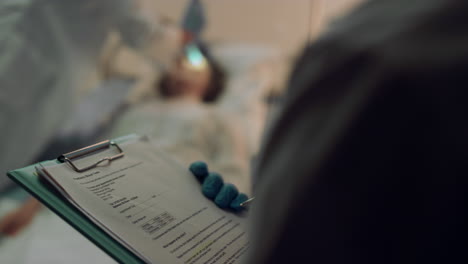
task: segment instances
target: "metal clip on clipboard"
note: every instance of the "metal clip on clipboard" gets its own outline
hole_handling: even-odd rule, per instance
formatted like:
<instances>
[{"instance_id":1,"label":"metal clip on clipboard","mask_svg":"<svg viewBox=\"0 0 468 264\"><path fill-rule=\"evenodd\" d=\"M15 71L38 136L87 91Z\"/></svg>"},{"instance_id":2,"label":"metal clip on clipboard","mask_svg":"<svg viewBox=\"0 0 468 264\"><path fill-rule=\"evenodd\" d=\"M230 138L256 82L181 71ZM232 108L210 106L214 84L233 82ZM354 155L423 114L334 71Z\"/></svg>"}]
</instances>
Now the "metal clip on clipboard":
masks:
<instances>
[{"instance_id":1,"label":"metal clip on clipboard","mask_svg":"<svg viewBox=\"0 0 468 264\"><path fill-rule=\"evenodd\" d=\"M60 162L66 162L71 165L73 169L77 172L81 173L96 167L101 164L105 162L111 163L111 162L124 156L124 152L116 143L109 140L106 140L101 142L64 154L63 154L57 158ZM72 160L90 155L90 154L106 149L111 148L109 147L114 146L120 152L113 156L103 158L96 162L90 165L83 168L79 168L74 164Z\"/></svg>"}]
</instances>

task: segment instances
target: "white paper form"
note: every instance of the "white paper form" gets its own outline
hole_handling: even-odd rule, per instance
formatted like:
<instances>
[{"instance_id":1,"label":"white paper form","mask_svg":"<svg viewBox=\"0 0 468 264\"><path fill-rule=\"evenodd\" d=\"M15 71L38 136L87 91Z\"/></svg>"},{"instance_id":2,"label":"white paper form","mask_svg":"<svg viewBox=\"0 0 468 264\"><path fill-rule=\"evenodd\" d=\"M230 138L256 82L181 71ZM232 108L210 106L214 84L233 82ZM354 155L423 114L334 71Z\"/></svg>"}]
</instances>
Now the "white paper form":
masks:
<instances>
[{"instance_id":1,"label":"white paper form","mask_svg":"<svg viewBox=\"0 0 468 264\"><path fill-rule=\"evenodd\" d=\"M248 248L248 240L245 225L245 218L218 208L201 194L200 184L188 170L159 151L151 143L138 140L131 143L120 145L126 155L122 158L114 161L110 165L100 167L78 174L67 164L44 167L46 172L62 189L73 203L97 224L147 262L154 263L188 263L192 264L207 263L238 263ZM89 164L99 158L94 155L80 160L80 163ZM112 155L112 149L101 153L101 155Z\"/></svg>"}]
</instances>

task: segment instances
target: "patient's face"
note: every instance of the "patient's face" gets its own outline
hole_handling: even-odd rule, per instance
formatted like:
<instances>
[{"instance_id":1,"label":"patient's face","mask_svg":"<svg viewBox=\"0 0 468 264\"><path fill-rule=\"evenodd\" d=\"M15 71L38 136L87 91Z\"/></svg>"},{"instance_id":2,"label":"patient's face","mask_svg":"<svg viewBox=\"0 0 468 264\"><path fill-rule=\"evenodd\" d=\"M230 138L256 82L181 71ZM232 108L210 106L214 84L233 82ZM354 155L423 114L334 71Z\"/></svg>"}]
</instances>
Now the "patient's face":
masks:
<instances>
[{"instance_id":1,"label":"patient's face","mask_svg":"<svg viewBox=\"0 0 468 264\"><path fill-rule=\"evenodd\" d=\"M201 99L207 91L209 85L211 80L212 74L211 70L209 66L203 67L201 68L191 67L186 64L183 59L176 60L176 62L168 73L168 91L171 96L184 96L188 95L197 97Z\"/></svg>"}]
</instances>

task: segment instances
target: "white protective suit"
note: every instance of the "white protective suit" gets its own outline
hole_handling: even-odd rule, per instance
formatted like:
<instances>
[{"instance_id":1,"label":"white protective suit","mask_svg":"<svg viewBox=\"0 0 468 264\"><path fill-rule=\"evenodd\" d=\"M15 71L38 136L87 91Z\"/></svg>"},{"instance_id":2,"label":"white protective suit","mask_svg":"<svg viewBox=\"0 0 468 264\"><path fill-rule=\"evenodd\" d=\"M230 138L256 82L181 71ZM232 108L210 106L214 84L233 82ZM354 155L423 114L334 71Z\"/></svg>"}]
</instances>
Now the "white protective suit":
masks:
<instances>
[{"instance_id":1,"label":"white protective suit","mask_svg":"<svg viewBox=\"0 0 468 264\"><path fill-rule=\"evenodd\" d=\"M77 97L78 89L82 89L85 82L96 69L100 52L109 32L113 30L118 30L124 42L133 47L145 42L144 38L149 29L135 13L131 0L83 0L79 1L59 0L10 0L0 2L0 174L0 190L7 184L5 172L28 164L37 156L63 122Z\"/></svg>"}]
</instances>

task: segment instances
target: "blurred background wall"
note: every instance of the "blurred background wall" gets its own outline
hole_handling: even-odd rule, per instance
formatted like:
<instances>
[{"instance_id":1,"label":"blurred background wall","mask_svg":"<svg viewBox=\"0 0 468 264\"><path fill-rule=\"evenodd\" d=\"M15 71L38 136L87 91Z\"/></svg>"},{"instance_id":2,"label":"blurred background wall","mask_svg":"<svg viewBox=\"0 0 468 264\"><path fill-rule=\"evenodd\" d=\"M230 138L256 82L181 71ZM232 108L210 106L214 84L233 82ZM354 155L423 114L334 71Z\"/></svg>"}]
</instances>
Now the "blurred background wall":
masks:
<instances>
[{"instance_id":1,"label":"blurred background wall","mask_svg":"<svg viewBox=\"0 0 468 264\"><path fill-rule=\"evenodd\" d=\"M346 13L363 0L242 0L204 0L208 22L205 34L206 39L213 42L232 42L265 44L282 50L285 54L294 55L301 49L307 39L313 39L326 28L327 23L335 17ZM147 0L149 6L161 14L165 14L170 20L180 21L188 1L184 0Z\"/></svg>"}]
</instances>

